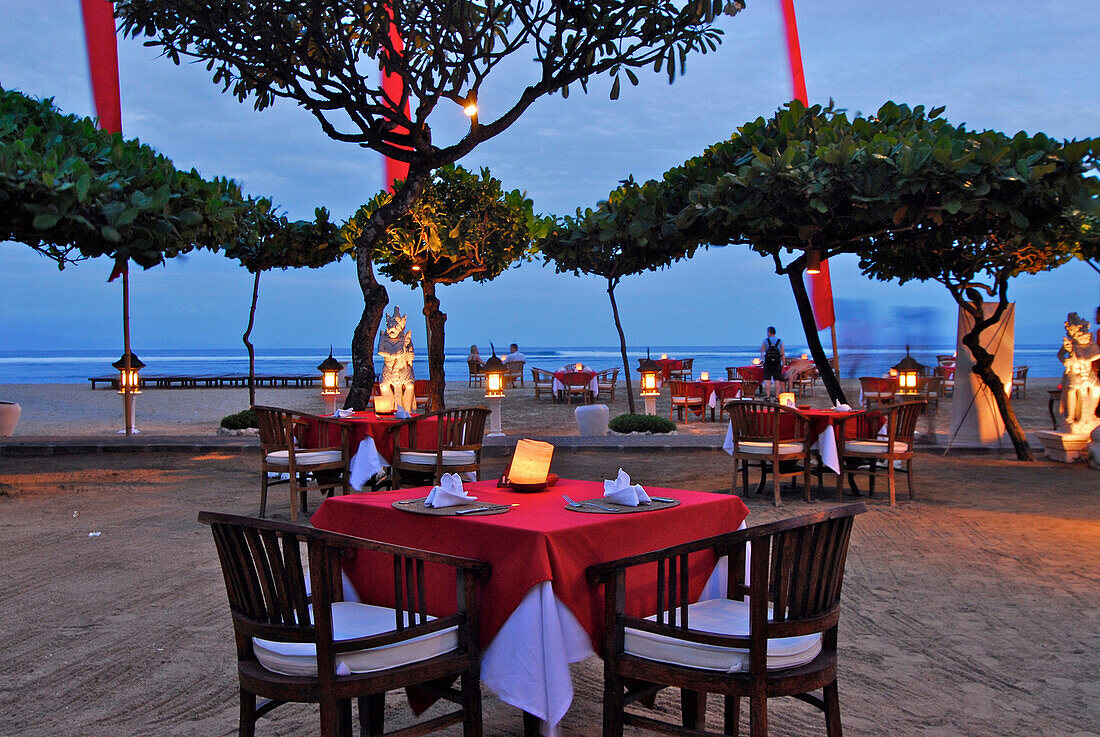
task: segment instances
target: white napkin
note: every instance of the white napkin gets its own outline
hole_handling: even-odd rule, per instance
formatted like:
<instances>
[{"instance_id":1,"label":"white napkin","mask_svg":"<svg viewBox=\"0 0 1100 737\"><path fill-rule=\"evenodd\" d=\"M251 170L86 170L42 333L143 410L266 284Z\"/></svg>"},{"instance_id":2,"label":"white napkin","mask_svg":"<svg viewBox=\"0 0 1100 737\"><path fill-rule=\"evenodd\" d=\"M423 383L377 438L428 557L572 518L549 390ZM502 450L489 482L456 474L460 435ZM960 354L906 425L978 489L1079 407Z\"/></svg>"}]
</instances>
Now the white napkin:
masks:
<instances>
[{"instance_id":1,"label":"white napkin","mask_svg":"<svg viewBox=\"0 0 1100 737\"><path fill-rule=\"evenodd\" d=\"M464 490L461 477L457 474L443 474L440 481L440 485L433 487L425 501L425 507L440 508L447 507L477 500L477 497L472 497Z\"/></svg>"},{"instance_id":2,"label":"white napkin","mask_svg":"<svg viewBox=\"0 0 1100 737\"><path fill-rule=\"evenodd\" d=\"M628 474L620 468L616 480L604 480L604 498L611 502L622 505L634 507L640 504L648 504L652 501L649 496L640 485L632 485Z\"/></svg>"},{"instance_id":3,"label":"white napkin","mask_svg":"<svg viewBox=\"0 0 1100 737\"><path fill-rule=\"evenodd\" d=\"M785 403L787 407L795 408L796 404L795 400L789 400Z\"/></svg>"},{"instance_id":4,"label":"white napkin","mask_svg":"<svg viewBox=\"0 0 1100 737\"><path fill-rule=\"evenodd\" d=\"M394 411L394 415L396 419L409 419L411 415L403 406L397 405Z\"/></svg>"},{"instance_id":5,"label":"white napkin","mask_svg":"<svg viewBox=\"0 0 1100 737\"><path fill-rule=\"evenodd\" d=\"M334 418L346 418L352 416L355 410L349 409L341 409L337 409L333 415Z\"/></svg>"},{"instance_id":6,"label":"white napkin","mask_svg":"<svg viewBox=\"0 0 1100 737\"><path fill-rule=\"evenodd\" d=\"M834 407L834 410L839 411L845 412L852 411L852 408L847 404L841 404L838 399Z\"/></svg>"}]
</instances>

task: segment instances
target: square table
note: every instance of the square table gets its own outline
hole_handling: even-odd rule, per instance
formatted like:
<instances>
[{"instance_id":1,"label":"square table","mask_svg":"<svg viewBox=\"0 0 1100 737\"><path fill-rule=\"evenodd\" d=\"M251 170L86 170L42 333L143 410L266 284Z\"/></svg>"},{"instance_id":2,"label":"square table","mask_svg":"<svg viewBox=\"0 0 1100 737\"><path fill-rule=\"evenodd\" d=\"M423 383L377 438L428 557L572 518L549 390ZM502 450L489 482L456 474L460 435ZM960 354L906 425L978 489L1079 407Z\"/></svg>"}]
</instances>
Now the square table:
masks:
<instances>
[{"instance_id":1,"label":"square table","mask_svg":"<svg viewBox=\"0 0 1100 737\"><path fill-rule=\"evenodd\" d=\"M593 398L598 397L599 389L597 372L585 366L578 372L574 365L563 367L553 373L552 391L556 398L563 398L566 385L577 386L587 384L589 392Z\"/></svg>"},{"instance_id":2,"label":"square table","mask_svg":"<svg viewBox=\"0 0 1100 737\"><path fill-rule=\"evenodd\" d=\"M485 516L426 516L392 508L392 502L427 496L429 487L327 498L311 520L317 528L486 561L492 565L492 574L481 590L482 681L503 700L542 720L552 735L573 699L568 665L602 651L603 588L588 586L584 576L587 566L735 530L740 527L749 513L739 496L647 487L649 493L681 500L677 507L627 514L589 514L566 510L562 494L581 500L602 497L603 483L563 479L544 492L523 494L496 487L494 480L465 484L470 494L484 501L519 505L504 514ZM393 589L386 575L361 551L344 569L361 600L383 602ZM453 607L453 573L427 569L430 614ZM693 557L688 565L691 595L697 598L717 562L711 554ZM648 569L627 580L627 588L642 591L655 585L655 576Z\"/></svg>"},{"instance_id":3,"label":"square table","mask_svg":"<svg viewBox=\"0 0 1100 737\"><path fill-rule=\"evenodd\" d=\"M843 411L834 409L808 409L797 410L810 422L810 435L815 439L811 446L811 450L817 451L823 464L835 473L840 473L840 465L836 439L836 426L839 421L860 415L863 419L844 424L846 437L854 437L866 428L861 423L868 422L882 424L881 415L877 412L862 410ZM732 456L734 447L732 422L730 421L722 448ZM792 420L786 427L790 431L794 425ZM781 431L785 426L781 423Z\"/></svg>"},{"instance_id":4,"label":"square table","mask_svg":"<svg viewBox=\"0 0 1100 737\"><path fill-rule=\"evenodd\" d=\"M705 405L710 408L711 421L715 420L715 412L718 402L718 394L728 389L734 390L734 397L740 398L742 381L738 380L693 380L685 383L695 391L694 396L703 398ZM696 407L688 407L697 415L702 416L705 421L705 411L702 406Z\"/></svg>"},{"instance_id":5,"label":"square table","mask_svg":"<svg viewBox=\"0 0 1100 737\"><path fill-rule=\"evenodd\" d=\"M388 429L395 424L404 421L392 415L380 415L372 411L361 411L342 418L331 418L331 421L347 425L351 428L350 446L354 451L349 464L350 484L357 490L361 490L365 482L392 463L393 445ZM436 448L438 435L438 418L430 417L415 424L417 435L417 447L429 450ZM304 440L307 447L316 446L319 434L319 424L313 416L304 416L302 420L306 423ZM405 428L402 432L403 440L408 444L410 428Z\"/></svg>"}]
</instances>

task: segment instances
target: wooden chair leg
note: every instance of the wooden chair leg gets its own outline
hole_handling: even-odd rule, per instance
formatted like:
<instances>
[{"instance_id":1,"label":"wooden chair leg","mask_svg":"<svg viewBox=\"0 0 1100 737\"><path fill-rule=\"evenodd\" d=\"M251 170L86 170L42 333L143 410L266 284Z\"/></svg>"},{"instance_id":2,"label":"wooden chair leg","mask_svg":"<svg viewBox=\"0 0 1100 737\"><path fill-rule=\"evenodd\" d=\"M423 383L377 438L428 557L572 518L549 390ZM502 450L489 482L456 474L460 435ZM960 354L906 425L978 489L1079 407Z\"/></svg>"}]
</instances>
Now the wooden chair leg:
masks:
<instances>
[{"instance_id":1,"label":"wooden chair leg","mask_svg":"<svg viewBox=\"0 0 1100 737\"><path fill-rule=\"evenodd\" d=\"M297 524L298 520L299 492L297 474L291 472L288 485L290 492L290 510L292 523Z\"/></svg>"},{"instance_id":2,"label":"wooden chair leg","mask_svg":"<svg viewBox=\"0 0 1100 737\"><path fill-rule=\"evenodd\" d=\"M724 734L734 737L738 737L739 733L740 703L740 696L724 695L724 715L723 728Z\"/></svg>"},{"instance_id":3,"label":"wooden chair leg","mask_svg":"<svg viewBox=\"0 0 1100 737\"><path fill-rule=\"evenodd\" d=\"M753 694L750 698L750 733L751 737L768 737L767 714L767 698L765 693Z\"/></svg>"},{"instance_id":4,"label":"wooden chair leg","mask_svg":"<svg viewBox=\"0 0 1100 737\"><path fill-rule=\"evenodd\" d=\"M777 507L781 506L781 490L782 478L779 472L779 460L772 460L772 473L774 505Z\"/></svg>"},{"instance_id":5,"label":"wooden chair leg","mask_svg":"<svg viewBox=\"0 0 1100 737\"><path fill-rule=\"evenodd\" d=\"M260 519L265 517L268 489L268 472L264 469L261 473L261 495L259 513Z\"/></svg>"},{"instance_id":6,"label":"wooden chair leg","mask_svg":"<svg viewBox=\"0 0 1100 737\"><path fill-rule=\"evenodd\" d=\"M895 490L896 486L896 476L893 460L885 460L889 495L889 502L890 506L896 506Z\"/></svg>"},{"instance_id":7,"label":"wooden chair leg","mask_svg":"<svg viewBox=\"0 0 1100 737\"><path fill-rule=\"evenodd\" d=\"M827 737L842 737L842 727L839 706L838 686L835 680L833 682L824 686L823 692L824 710L826 721Z\"/></svg>"},{"instance_id":8,"label":"wooden chair leg","mask_svg":"<svg viewBox=\"0 0 1100 737\"><path fill-rule=\"evenodd\" d=\"M803 461L804 468L803 473L803 479L804 493L806 502L811 502L811 459L808 455Z\"/></svg>"},{"instance_id":9,"label":"wooden chair leg","mask_svg":"<svg viewBox=\"0 0 1100 737\"><path fill-rule=\"evenodd\" d=\"M337 732L340 737L352 737L352 705L350 699L341 699L337 701Z\"/></svg>"},{"instance_id":10,"label":"wooden chair leg","mask_svg":"<svg viewBox=\"0 0 1100 737\"><path fill-rule=\"evenodd\" d=\"M362 737L375 737L383 733L384 729L385 693L381 694L372 694L358 699L358 713Z\"/></svg>"},{"instance_id":11,"label":"wooden chair leg","mask_svg":"<svg viewBox=\"0 0 1100 737\"><path fill-rule=\"evenodd\" d=\"M909 499L912 500L914 497L913 489L912 472L912 459L908 459L906 462L906 472L909 495Z\"/></svg>"},{"instance_id":12,"label":"wooden chair leg","mask_svg":"<svg viewBox=\"0 0 1100 737\"><path fill-rule=\"evenodd\" d=\"M254 737L255 733L256 711L256 695L242 688L239 689L240 695L239 726L238 733L240 737Z\"/></svg>"},{"instance_id":13,"label":"wooden chair leg","mask_svg":"<svg viewBox=\"0 0 1100 737\"><path fill-rule=\"evenodd\" d=\"M617 675L612 674L609 669L605 667L603 706L603 726L602 737L623 737L623 722L624 700L623 684Z\"/></svg>"},{"instance_id":14,"label":"wooden chair leg","mask_svg":"<svg viewBox=\"0 0 1100 737\"><path fill-rule=\"evenodd\" d=\"M476 667L462 675L461 682L462 703L464 716L463 727L463 737L482 737L483 729L482 701L480 687L480 675Z\"/></svg>"},{"instance_id":15,"label":"wooden chair leg","mask_svg":"<svg viewBox=\"0 0 1100 737\"><path fill-rule=\"evenodd\" d=\"M539 731L540 721L538 717L523 710L523 729L524 737L538 737Z\"/></svg>"},{"instance_id":16,"label":"wooden chair leg","mask_svg":"<svg viewBox=\"0 0 1100 737\"><path fill-rule=\"evenodd\" d=\"M701 730L705 727L706 704L707 693L703 692L681 689L681 701L682 723L684 727L694 729Z\"/></svg>"}]
</instances>

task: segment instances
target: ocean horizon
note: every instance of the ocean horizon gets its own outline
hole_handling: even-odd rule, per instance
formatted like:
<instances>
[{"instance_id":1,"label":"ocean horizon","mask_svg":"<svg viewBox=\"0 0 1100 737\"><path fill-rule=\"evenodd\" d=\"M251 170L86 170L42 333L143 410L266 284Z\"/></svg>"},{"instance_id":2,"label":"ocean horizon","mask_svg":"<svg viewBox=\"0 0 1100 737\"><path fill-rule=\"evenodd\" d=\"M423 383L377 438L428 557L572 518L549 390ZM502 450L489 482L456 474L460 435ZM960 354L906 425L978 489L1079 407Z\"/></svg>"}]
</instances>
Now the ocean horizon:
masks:
<instances>
[{"instance_id":1,"label":"ocean horizon","mask_svg":"<svg viewBox=\"0 0 1100 737\"><path fill-rule=\"evenodd\" d=\"M110 365L121 356L121 350L0 350L0 384L35 383L68 384L85 383L88 378L110 375L117 371ZM229 349L210 349L134 348L134 352L146 365L144 375L167 374L204 375L249 372L247 351L242 347ZM554 347L535 347L521 350L527 357L526 367L552 370L579 362L597 370L622 367L622 358L618 346ZM749 364L759 354L757 346L745 345L723 346L688 345L651 347L650 354L655 359L666 353L672 358L693 357L695 373L706 370L714 377L725 377L725 367ZM318 364L328 356L329 348L256 348L256 373L261 374L315 374ZM905 355L906 345L840 348L841 378L883 375ZM1057 349L1046 345L1016 345L1013 364L1030 366L1029 375L1035 377L1061 377L1062 367L1056 356ZM444 368L447 380L460 381L468 377L466 358L469 348L447 347ZM914 345L908 347L912 356L925 365L936 365L936 355L952 353L955 347L947 345ZM429 378L426 353L415 354L414 371L417 378ZM646 348L628 348L631 371L646 354ZM788 357L808 352L804 345L787 343ZM350 352L335 352L335 357L350 364ZM381 370L381 359L375 358L375 370ZM481 354L483 361L490 353L486 351Z\"/></svg>"}]
</instances>

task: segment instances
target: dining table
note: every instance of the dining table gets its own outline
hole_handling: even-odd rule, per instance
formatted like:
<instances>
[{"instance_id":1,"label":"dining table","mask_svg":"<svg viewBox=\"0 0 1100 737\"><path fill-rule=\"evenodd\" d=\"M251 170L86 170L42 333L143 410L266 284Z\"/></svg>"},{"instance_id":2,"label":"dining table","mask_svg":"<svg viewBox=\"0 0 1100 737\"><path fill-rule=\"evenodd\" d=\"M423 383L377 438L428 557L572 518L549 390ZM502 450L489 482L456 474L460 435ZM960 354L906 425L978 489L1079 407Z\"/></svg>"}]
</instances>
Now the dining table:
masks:
<instances>
[{"instance_id":1,"label":"dining table","mask_svg":"<svg viewBox=\"0 0 1100 737\"><path fill-rule=\"evenodd\" d=\"M583 364L579 371L574 364L562 367L553 373L552 391L555 397L561 397L567 384L576 386L587 384L592 397L598 396L599 388L597 376L598 372Z\"/></svg>"},{"instance_id":2,"label":"dining table","mask_svg":"<svg viewBox=\"0 0 1100 737\"><path fill-rule=\"evenodd\" d=\"M685 383L692 392L692 396L701 397L704 401L704 405L690 405L689 408L697 415L705 417L705 408L709 406L711 419L715 420L715 410L718 404L718 399L720 395L730 398L740 398L741 381L719 380L692 380Z\"/></svg>"},{"instance_id":3,"label":"dining table","mask_svg":"<svg viewBox=\"0 0 1100 737\"><path fill-rule=\"evenodd\" d=\"M588 585L584 572L592 565L736 530L743 525L749 512L739 497L722 494L645 486L650 496L674 501L608 512L592 507L570 508L564 499L603 501L604 483L562 478L545 490L527 494L499 487L494 479L464 485L464 490L481 502L506 505L504 514L436 516L409 510L429 493L430 487L326 498L311 520L317 528L489 562L492 570L479 595L482 682L504 701L523 710L529 718L541 720L544 733L553 736L572 701L573 689L568 665L603 652L603 589ZM344 562L344 572L359 600L382 605L393 596L392 580L368 550ZM689 588L693 599L721 594L724 564L708 552L689 558ZM453 571L427 566L428 614L444 614L454 606ZM628 602L634 601L632 615L648 616L641 603L655 598L629 595L656 587L655 572L628 578Z\"/></svg>"},{"instance_id":4,"label":"dining table","mask_svg":"<svg viewBox=\"0 0 1100 737\"><path fill-rule=\"evenodd\" d=\"M653 360L661 367L660 378L662 382L666 382L670 380L672 370L680 371L683 366L683 359L661 358Z\"/></svg>"},{"instance_id":5,"label":"dining table","mask_svg":"<svg viewBox=\"0 0 1100 737\"><path fill-rule=\"evenodd\" d=\"M379 414L373 411L359 411L337 417L323 417L327 421L338 422L350 427L350 447L352 454L349 465L349 482L354 489L361 490L368 480L390 466L392 461L393 439L389 432L390 427L404 420L393 414ZM429 417L415 424L417 448L436 449L438 434L438 417ZM305 447L317 447L321 427L316 417L302 416L305 423L304 442ZM402 445L409 445L411 428L407 427L402 431Z\"/></svg>"},{"instance_id":6,"label":"dining table","mask_svg":"<svg viewBox=\"0 0 1100 737\"><path fill-rule=\"evenodd\" d=\"M736 366L736 371L743 381L751 381L762 382L764 377L763 366L759 365Z\"/></svg>"},{"instance_id":7,"label":"dining table","mask_svg":"<svg viewBox=\"0 0 1100 737\"><path fill-rule=\"evenodd\" d=\"M868 423L877 430L882 424L882 416L878 411L858 410L841 410L833 408L804 408L798 408L799 413L808 420L810 425L811 449L817 452L823 464L835 473L841 472L837 441L837 432L839 427L844 427L845 437L866 437ZM732 421L728 427L722 448L732 456L734 450ZM846 421L854 417L861 418L854 421ZM793 420L789 429L794 430ZM779 430L783 431L782 423Z\"/></svg>"}]
</instances>

